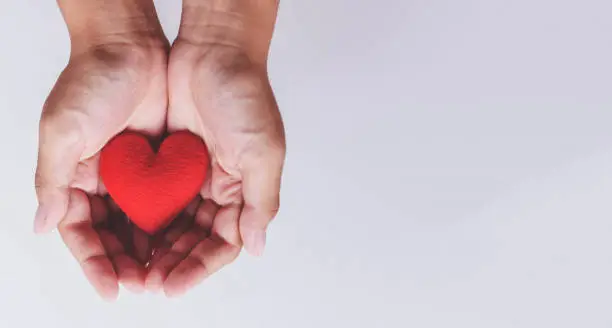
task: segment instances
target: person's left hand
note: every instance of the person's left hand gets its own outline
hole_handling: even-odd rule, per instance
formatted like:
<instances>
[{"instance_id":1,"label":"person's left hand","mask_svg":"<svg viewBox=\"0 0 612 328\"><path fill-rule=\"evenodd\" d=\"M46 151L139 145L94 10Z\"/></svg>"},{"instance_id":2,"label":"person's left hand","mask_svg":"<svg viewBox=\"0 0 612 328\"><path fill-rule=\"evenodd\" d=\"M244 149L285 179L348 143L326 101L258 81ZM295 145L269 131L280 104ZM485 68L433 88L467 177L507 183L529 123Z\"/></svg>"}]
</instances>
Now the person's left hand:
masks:
<instances>
[{"instance_id":1,"label":"person's left hand","mask_svg":"<svg viewBox=\"0 0 612 328\"><path fill-rule=\"evenodd\" d=\"M169 296L182 294L208 276L231 262L238 256L243 245L250 254L259 255L263 254L268 224L278 212L281 177L285 155L285 137L283 123L268 78L265 65L253 63L242 53L233 48L220 45L209 47L196 46L179 40L175 43L170 55L168 76L170 105L168 111L168 131L188 130L202 137L208 147L211 160L211 174L201 193L202 200L196 199L190 210L173 224L162 237L165 243L156 252L150 265L146 285L149 290L163 289Z\"/></svg>"}]
</instances>

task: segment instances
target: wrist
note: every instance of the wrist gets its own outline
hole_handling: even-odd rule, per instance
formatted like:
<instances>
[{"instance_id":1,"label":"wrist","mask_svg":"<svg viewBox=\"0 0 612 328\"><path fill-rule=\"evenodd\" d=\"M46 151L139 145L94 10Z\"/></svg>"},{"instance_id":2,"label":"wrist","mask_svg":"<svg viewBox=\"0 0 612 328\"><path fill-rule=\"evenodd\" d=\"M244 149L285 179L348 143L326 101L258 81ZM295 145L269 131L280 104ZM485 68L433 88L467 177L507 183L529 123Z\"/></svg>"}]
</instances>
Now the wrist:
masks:
<instances>
[{"instance_id":1,"label":"wrist","mask_svg":"<svg viewBox=\"0 0 612 328\"><path fill-rule=\"evenodd\" d=\"M234 52L239 52L248 57L251 62L264 65L267 60L270 44L272 38L278 7L278 0L183 0L183 9L180 29L177 39L177 43L184 43L207 48L218 46L226 48L233 48Z\"/></svg>"},{"instance_id":2,"label":"wrist","mask_svg":"<svg viewBox=\"0 0 612 328\"><path fill-rule=\"evenodd\" d=\"M73 55L97 48L116 45L133 46L143 48L159 49L168 48L168 43L158 19L152 0L92 0L88 1L76 0L57 0L67 25L70 36Z\"/></svg>"}]
</instances>

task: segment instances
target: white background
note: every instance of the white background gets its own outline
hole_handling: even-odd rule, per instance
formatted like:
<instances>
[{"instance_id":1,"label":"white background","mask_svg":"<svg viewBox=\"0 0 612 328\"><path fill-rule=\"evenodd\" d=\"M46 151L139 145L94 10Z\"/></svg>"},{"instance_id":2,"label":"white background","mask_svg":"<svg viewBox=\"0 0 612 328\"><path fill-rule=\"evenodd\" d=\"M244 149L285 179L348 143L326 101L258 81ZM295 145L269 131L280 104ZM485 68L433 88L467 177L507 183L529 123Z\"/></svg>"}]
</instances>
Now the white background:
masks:
<instances>
[{"instance_id":1,"label":"white background","mask_svg":"<svg viewBox=\"0 0 612 328\"><path fill-rule=\"evenodd\" d=\"M606 0L397 0L375 1L337 0L282 0L270 64L271 76L286 122L289 146L281 215L271 228L266 256L258 260L245 255L184 298L169 300L160 295L122 295L115 305L99 301L56 234L36 238L31 232L35 203L33 183L37 144L37 126L41 105L68 57L69 45L65 27L54 1L24 0L0 3L0 146L0 220L0 327L295 327L484 327L612 327L612 76L612 4ZM180 10L179 0L157 1L160 15L170 37L176 34Z\"/></svg>"}]
</instances>

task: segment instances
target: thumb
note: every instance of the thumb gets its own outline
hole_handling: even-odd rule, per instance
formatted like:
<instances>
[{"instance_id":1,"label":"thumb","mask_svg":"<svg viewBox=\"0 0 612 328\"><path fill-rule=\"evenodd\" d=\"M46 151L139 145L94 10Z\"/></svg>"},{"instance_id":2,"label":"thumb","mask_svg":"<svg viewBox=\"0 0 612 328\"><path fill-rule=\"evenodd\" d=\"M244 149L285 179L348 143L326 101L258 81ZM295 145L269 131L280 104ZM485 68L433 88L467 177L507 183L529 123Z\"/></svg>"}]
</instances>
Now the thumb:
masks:
<instances>
[{"instance_id":1,"label":"thumb","mask_svg":"<svg viewBox=\"0 0 612 328\"><path fill-rule=\"evenodd\" d=\"M38 160L35 179L35 183L38 205L34 221L34 232L39 233L48 232L56 227L65 215L68 207L70 185L74 177L85 144L77 118L65 111L61 114L56 112L48 114L44 112L40 124Z\"/></svg>"},{"instance_id":2,"label":"thumb","mask_svg":"<svg viewBox=\"0 0 612 328\"><path fill-rule=\"evenodd\" d=\"M271 220L275 217L278 212L280 203L280 189L283 161L282 157L278 157L257 161L256 165L245 170L242 174L242 188L244 204L239 223L241 237L243 241L245 249L252 255L258 256L262 255L265 247L266 237L266 230Z\"/></svg>"}]
</instances>

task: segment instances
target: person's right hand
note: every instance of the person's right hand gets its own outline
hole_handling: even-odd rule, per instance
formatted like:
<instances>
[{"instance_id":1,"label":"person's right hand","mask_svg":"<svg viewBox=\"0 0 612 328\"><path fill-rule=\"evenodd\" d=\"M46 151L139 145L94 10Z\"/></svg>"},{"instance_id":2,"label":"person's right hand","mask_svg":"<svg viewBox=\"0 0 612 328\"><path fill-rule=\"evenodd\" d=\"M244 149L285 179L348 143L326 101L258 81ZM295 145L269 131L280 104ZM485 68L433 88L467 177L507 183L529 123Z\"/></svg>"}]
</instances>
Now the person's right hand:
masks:
<instances>
[{"instance_id":1,"label":"person's right hand","mask_svg":"<svg viewBox=\"0 0 612 328\"><path fill-rule=\"evenodd\" d=\"M99 178L98 166L99 152L110 139L125 129L135 130L155 138L160 136L165 127L167 104L166 72L167 68L167 51L164 46L148 47L125 44L109 44L96 46L72 55L67 66L58 79L44 106L40 124L38 164L36 174L36 189L39 205L35 218L34 230L38 233L48 232L57 227L65 243L79 262L87 278L103 298L116 299L120 283L134 291L143 290L145 273L141 262L147 259L125 256L130 245L118 245L116 241L122 238L106 238L94 229L94 221L103 219L109 211L100 199L106 192ZM146 250L141 249L137 253L147 257ZM146 241L134 246L147 247Z\"/></svg>"}]
</instances>

